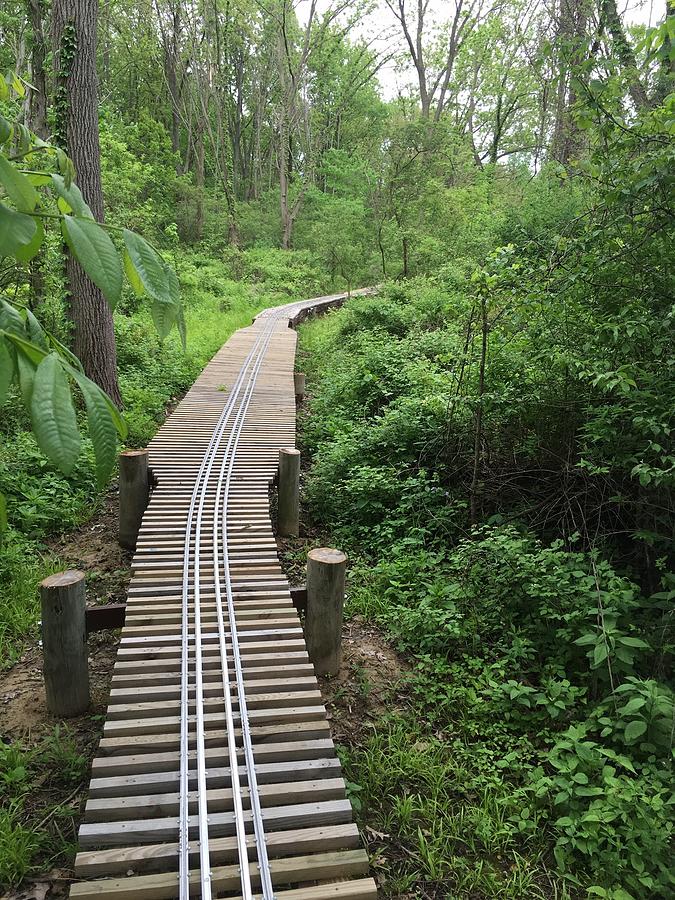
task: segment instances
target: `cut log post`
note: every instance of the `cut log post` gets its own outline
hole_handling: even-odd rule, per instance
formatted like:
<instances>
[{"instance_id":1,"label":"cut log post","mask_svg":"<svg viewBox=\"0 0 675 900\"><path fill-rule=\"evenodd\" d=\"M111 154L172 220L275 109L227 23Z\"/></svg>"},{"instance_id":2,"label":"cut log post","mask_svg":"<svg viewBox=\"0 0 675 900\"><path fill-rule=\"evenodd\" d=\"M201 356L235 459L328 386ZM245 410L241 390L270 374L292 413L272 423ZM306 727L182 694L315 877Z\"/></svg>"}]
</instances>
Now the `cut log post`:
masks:
<instances>
[{"instance_id":1,"label":"cut log post","mask_svg":"<svg viewBox=\"0 0 675 900\"><path fill-rule=\"evenodd\" d=\"M143 515L148 504L150 489L150 478L148 464L148 450L132 450L119 454L119 545L128 550L135 551L139 531Z\"/></svg>"},{"instance_id":2,"label":"cut log post","mask_svg":"<svg viewBox=\"0 0 675 900\"><path fill-rule=\"evenodd\" d=\"M277 529L280 536L299 536L299 488L300 466L300 452L293 448L281 448L279 454Z\"/></svg>"},{"instance_id":3,"label":"cut log post","mask_svg":"<svg viewBox=\"0 0 675 900\"><path fill-rule=\"evenodd\" d=\"M319 548L309 551L307 566L307 609L305 623L305 634L309 656L317 675L336 675L339 670L342 657L341 638L345 587L346 555L339 550L327 548Z\"/></svg>"},{"instance_id":4,"label":"cut log post","mask_svg":"<svg viewBox=\"0 0 675 900\"><path fill-rule=\"evenodd\" d=\"M294 372L294 379L295 397L297 402L302 401L305 395L305 387L306 377L304 373L298 372Z\"/></svg>"},{"instance_id":5,"label":"cut log post","mask_svg":"<svg viewBox=\"0 0 675 900\"><path fill-rule=\"evenodd\" d=\"M50 712L59 716L75 716L86 711L90 703L85 612L85 574L77 570L68 570L49 577L40 583L42 625L43 669L47 706Z\"/></svg>"}]
</instances>

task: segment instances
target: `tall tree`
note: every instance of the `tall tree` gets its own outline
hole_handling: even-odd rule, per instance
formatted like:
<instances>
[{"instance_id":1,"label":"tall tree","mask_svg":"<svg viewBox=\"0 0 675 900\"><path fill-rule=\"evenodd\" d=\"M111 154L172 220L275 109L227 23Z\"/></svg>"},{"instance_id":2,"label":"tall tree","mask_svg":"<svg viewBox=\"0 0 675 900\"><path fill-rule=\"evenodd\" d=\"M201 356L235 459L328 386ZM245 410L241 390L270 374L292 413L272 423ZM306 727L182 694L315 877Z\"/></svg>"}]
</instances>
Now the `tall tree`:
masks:
<instances>
[{"instance_id":1,"label":"tall tree","mask_svg":"<svg viewBox=\"0 0 675 900\"><path fill-rule=\"evenodd\" d=\"M101 180L98 111L98 85L96 69L96 47L98 8L98 0L54 0L52 10L52 34L55 80L55 109L57 121L56 136L73 160L82 194L97 221L103 222L103 200ZM66 265L69 288L69 308L74 327L74 351L81 361L87 375L106 391L117 404L121 402L117 376L115 337L111 310L100 289L91 281L75 258L69 253Z\"/></svg>"},{"instance_id":2,"label":"tall tree","mask_svg":"<svg viewBox=\"0 0 675 900\"><path fill-rule=\"evenodd\" d=\"M48 138L47 119L47 90L45 68L46 47L44 26L46 9L44 0L27 0L28 15L32 32L32 44L30 62L30 80L34 89L28 92L28 125L31 130L44 140Z\"/></svg>"},{"instance_id":3,"label":"tall tree","mask_svg":"<svg viewBox=\"0 0 675 900\"><path fill-rule=\"evenodd\" d=\"M406 0L384 0L395 17L405 40L410 58L416 70L422 118L431 119L432 109L434 121L438 121L445 110L450 98L449 89L456 60L465 38L480 18L484 5L484 0L454 0L449 18L435 32L433 45L429 41L429 29L427 17L431 0L417 0L413 14L406 6Z\"/></svg>"}]
</instances>

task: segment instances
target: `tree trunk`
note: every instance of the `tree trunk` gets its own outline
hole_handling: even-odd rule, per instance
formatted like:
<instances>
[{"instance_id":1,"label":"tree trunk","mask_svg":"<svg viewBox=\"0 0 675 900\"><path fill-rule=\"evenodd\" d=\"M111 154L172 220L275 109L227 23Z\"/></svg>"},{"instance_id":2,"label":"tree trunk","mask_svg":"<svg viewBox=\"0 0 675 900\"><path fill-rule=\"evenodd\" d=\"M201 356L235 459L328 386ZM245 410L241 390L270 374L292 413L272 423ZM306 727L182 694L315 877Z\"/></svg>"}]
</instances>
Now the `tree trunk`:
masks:
<instances>
[{"instance_id":1,"label":"tree trunk","mask_svg":"<svg viewBox=\"0 0 675 900\"><path fill-rule=\"evenodd\" d=\"M480 494L481 486L480 474L481 470L481 457L483 434L483 404L485 388L485 373L487 356L488 336L488 320L487 297L483 295L481 299L481 353L479 367L478 399L475 416L473 465L472 478L470 489L470 519L472 525L477 525L482 511Z\"/></svg>"},{"instance_id":2,"label":"tree trunk","mask_svg":"<svg viewBox=\"0 0 675 900\"><path fill-rule=\"evenodd\" d=\"M98 87L96 69L96 45L98 6L97 0L54 0L52 11L52 33L56 87L57 136L69 154L76 169L78 186L97 220L103 222L103 201L101 181L98 112ZM116 351L112 313L103 295L72 256L68 253L66 265L69 288L69 312L74 325L74 351L81 361L87 375L106 391L115 403L120 404L121 400L117 378Z\"/></svg>"},{"instance_id":3,"label":"tree trunk","mask_svg":"<svg viewBox=\"0 0 675 900\"><path fill-rule=\"evenodd\" d=\"M204 213L204 137L202 124L198 124L195 134L195 141L196 145L195 154L195 176L196 198L196 206L194 228L194 237L197 242L201 241L203 235Z\"/></svg>"},{"instance_id":4,"label":"tree trunk","mask_svg":"<svg viewBox=\"0 0 675 900\"><path fill-rule=\"evenodd\" d=\"M551 142L550 157L565 167L579 153L581 146L581 135L571 112L577 98L571 82L571 69L581 61L578 48L574 48L570 60L561 58L559 62L559 77L557 91L554 130ZM586 33L587 17L585 0L560 0L558 30L558 37L563 43L573 40L578 44Z\"/></svg>"},{"instance_id":5,"label":"tree trunk","mask_svg":"<svg viewBox=\"0 0 675 900\"><path fill-rule=\"evenodd\" d=\"M44 66L46 53L44 30L44 21L45 17L44 0L28 0L28 13L33 36L30 66L31 82L35 90L28 90L28 127L43 140L47 140L48 135L47 122L47 92L45 70Z\"/></svg>"},{"instance_id":6,"label":"tree trunk","mask_svg":"<svg viewBox=\"0 0 675 900\"><path fill-rule=\"evenodd\" d=\"M629 91L637 112L650 106L646 91L640 79L635 54L627 39L616 4L616 0L602 0L601 13L601 23L609 31L618 58L629 79Z\"/></svg>"}]
</instances>

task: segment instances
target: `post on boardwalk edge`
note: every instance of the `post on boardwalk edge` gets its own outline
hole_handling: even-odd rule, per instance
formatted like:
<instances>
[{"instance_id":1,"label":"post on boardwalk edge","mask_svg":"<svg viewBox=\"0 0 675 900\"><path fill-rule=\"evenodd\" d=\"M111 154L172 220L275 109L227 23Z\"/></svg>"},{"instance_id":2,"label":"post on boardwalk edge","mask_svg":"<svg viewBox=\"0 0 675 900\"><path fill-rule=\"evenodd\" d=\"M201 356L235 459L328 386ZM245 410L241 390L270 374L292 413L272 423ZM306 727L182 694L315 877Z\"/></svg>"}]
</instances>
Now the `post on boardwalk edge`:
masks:
<instances>
[{"instance_id":1,"label":"post on boardwalk edge","mask_svg":"<svg viewBox=\"0 0 675 900\"><path fill-rule=\"evenodd\" d=\"M147 450L128 450L119 455L119 543L124 549L135 551L139 531L144 513L149 501L150 487L150 476Z\"/></svg>"},{"instance_id":2,"label":"post on boardwalk edge","mask_svg":"<svg viewBox=\"0 0 675 900\"><path fill-rule=\"evenodd\" d=\"M68 570L50 576L40 583L42 625L43 669L47 706L50 712L59 716L75 716L86 711L90 704L87 643L85 613L85 574L78 570Z\"/></svg>"},{"instance_id":3,"label":"post on boardwalk edge","mask_svg":"<svg viewBox=\"0 0 675 900\"><path fill-rule=\"evenodd\" d=\"M309 552L307 564L307 609L305 623L305 634L308 652L317 675L337 675L341 664L342 654L341 642L347 556L339 550L328 548L317 548Z\"/></svg>"}]
</instances>

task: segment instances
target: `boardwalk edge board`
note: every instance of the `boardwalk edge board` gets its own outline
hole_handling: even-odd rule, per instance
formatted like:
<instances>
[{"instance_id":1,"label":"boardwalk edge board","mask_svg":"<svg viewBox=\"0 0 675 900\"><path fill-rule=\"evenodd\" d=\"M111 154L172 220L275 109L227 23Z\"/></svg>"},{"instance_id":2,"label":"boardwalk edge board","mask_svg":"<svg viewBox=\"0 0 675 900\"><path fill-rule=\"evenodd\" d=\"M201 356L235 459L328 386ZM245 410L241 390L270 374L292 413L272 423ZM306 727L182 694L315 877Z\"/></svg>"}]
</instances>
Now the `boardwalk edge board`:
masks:
<instances>
[{"instance_id":1,"label":"boardwalk edge board","mask_svg":"<svg viewBox=\"0 0 675 900\"><path fill-rule=\"evenodd\" d=\"M293 328L307 316L341 304L347 295L337 294L263 310L249 327L237 331L213 358L147 448L157 482L141 525L105 725L92 772L70 896L77 899L148 900L224 897L245 900L375 900L377 892L350 808L317 683L287 581L280 568L267 491L276 471L280 449L296 446L294 366L297 336Z\"/></svg>"}]
</instances>

